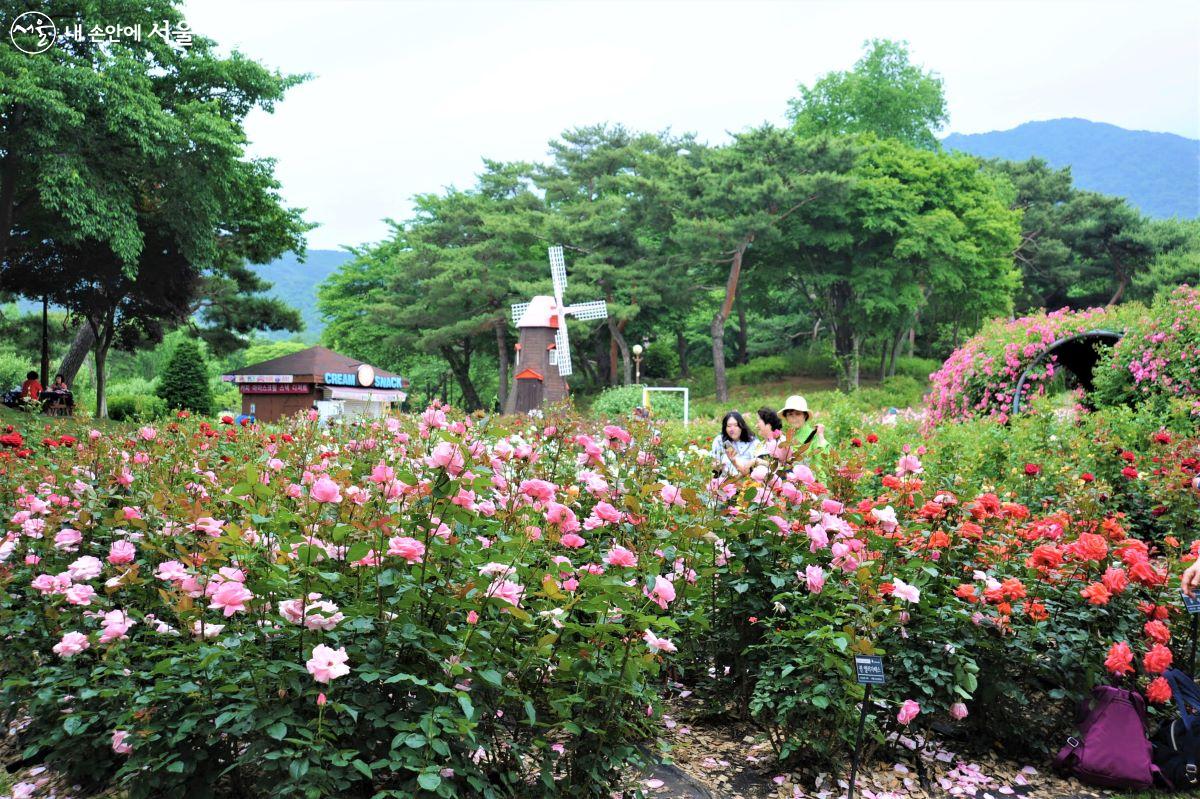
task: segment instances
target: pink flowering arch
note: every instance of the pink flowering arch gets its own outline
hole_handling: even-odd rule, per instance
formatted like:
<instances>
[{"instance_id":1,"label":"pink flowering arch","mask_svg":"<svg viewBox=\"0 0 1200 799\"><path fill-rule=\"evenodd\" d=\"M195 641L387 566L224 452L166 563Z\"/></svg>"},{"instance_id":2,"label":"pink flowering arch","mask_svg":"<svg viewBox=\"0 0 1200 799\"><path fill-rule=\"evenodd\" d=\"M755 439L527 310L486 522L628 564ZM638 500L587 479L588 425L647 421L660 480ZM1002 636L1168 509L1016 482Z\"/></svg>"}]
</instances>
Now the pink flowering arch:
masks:
<instances>
[{"instance_id":1,"label":"pink flowering arch","mask_svg":"<svg viewBox=\"0 0 1200 799\"><path fill-rule=\"evenodd\" d=\"M978 418L990 418L1003 424L1010 418L1018 391L1023 405L1044 394L1050 381L1061 368L1059 356L1050 349L1057 343L1095 331L1104 331L1110 341L1114 331L1123 331L1127 319L1143 309L1130 305L1117 309L1095 308L1078 311L1063 309L1048 313L1043 312L1011 320L992 320L978 334L952 353L939 370L931 375L931 389L926 398L929 425Z\"/></svg>"},{"instance_id":2,"label":"pink flowering arch","mask_svg":"<svg viewBox=\"0 0 1200 799\"><path fill-rule=\"evenodd\" d=\"M1149 401L1165 404L1175 401L1183 402L1192 415L1200 414L1200 322L1200 289L1184 285L1158 296L1150 309L1130 318L1125 337L1113 347L1110 358L1096 369L1096 395L1101 404L1110 405Z\"/></svg>"}]
</instances>

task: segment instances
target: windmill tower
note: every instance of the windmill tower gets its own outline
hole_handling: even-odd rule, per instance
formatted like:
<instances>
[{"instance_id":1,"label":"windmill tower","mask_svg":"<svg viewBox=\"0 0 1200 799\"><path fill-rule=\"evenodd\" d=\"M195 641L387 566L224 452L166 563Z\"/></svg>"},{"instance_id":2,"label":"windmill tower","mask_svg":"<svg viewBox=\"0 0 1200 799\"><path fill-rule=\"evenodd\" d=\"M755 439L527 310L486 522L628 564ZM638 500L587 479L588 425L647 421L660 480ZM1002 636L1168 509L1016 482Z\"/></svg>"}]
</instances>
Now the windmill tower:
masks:
<instances>
[{"instance_id":1,"label":"windmill tower","mask_svg":"<svg viewBox=\"0 0 1200 799\"><path fill-rule=\"evenodd\" d=\"M563 293L568 285L562 246L548 248L554 296L535 296L529 302L512 305L512 315L519 332L513 383L504 409L506 413L523 413L565 399L567 392L566 377L573 373L566 317L570 315L581 321L608 318L606 303L601 300L564 306Z\"/></svg>"}]
</instances>

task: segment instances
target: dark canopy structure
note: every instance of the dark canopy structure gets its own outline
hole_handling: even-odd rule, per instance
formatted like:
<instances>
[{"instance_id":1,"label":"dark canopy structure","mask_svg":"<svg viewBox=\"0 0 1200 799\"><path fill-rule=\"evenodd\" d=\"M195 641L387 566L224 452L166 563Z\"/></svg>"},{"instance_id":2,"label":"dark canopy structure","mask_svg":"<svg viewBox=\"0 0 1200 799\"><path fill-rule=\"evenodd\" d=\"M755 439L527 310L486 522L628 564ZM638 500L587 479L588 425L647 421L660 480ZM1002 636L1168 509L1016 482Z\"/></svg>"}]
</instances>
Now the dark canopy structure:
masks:
<instances>
[{"instance_id":1,"label":"dark canopy structure","mask_svg":"<svg viewBox=\"0 0 1200 799\"><path fill-rule=\"evenodd\" d=\"M1100 356L1097 346L1111 346L1122 338L1123 333L1109 330L1098 329L1080 333L1060 339L1051 344L1032 362L1026 367L1018 381L1013 398L1012 411L1014 415L1020 412L1026 384L1031 375L1049 358L1055 357L1056 367L1065 370L1073 375L1086 392L1090 392L1093 387L1093 371Z\"/></svg>"}]
</instances>

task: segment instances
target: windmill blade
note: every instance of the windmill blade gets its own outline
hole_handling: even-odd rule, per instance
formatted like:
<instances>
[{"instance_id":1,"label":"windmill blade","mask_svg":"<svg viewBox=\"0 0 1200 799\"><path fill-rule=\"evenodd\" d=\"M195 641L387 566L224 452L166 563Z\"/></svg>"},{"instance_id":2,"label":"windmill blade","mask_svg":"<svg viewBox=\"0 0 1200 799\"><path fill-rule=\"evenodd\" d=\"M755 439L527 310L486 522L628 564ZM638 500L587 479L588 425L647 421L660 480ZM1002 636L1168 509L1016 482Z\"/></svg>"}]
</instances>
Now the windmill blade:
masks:
<instances>
[{"instance_id":1,"label":"windmill blade","mask_svg":"<svg viewBox=\"0 0 1200 799\"><path fill-rule=\"evenodd\" d=\"M530 304L529 302L524 302L511 305L512 314L512 318L515 325L519 325L521 319L524 315Z\"/></svg>"},{"instance_id":2,"label":"windmill blade","mask_svg":"<svg viewBox=\"0 0 1200 799\"><path fill-rule=\"evenodd\" d=\"M555 246L548 249L553 286L555 295L561 305L561 298L567 287L567 278L562 246Z\"/></svg>"},{"instance_id":3,"label":"windmill blade","mask_svg":"<svg viewBox=\"0 0 1200 799\"><path fill-rule=\"evenodd\" d=\"M580 320L586 320L603 319L608 317L607 307L605 301L592 301L590 302L580 303L569 306L565 309L565 313L571 315Z\"/></svg>"},{"instance_id":4,"label":"windmill blade","mask_svg":"<svg viewBox=\"0 0 1200 799\"><path fill-rule=\"evenodd\" d=\"M564 320L560 325L555 335L557 367L560 375L564 377L571 375L573 373L568 336Z\"/></svg>"}]
</instances>

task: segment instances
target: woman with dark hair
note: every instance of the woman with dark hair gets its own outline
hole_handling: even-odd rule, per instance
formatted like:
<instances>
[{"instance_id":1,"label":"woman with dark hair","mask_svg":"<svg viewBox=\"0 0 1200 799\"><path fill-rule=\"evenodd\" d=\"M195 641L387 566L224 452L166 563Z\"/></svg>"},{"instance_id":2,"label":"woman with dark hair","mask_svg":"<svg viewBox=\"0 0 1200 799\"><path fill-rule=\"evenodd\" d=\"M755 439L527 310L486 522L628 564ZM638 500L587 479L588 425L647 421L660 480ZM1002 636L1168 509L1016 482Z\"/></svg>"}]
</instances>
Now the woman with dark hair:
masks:
<instances>
[{"instance_id":1,"label":"woman with dark hair","mask_svg":"<svg viewBox=\"0 0 1200 799\"><path fill-rule=\"evenodd\" d=\"M721 432L712 442L712 455L715 462L714 471L718 476L735 477L746 474L750 469L754 460L755 438L741 414L736 411L729 411L722 419Z\"/></svg>"},{"instance_id":2,"label":"woman with dark hair","mask_svg":"<svg viewBox=\"0 0 1200 799\"><path fill-rule=\"evenodd\" d=\"M754 452L755 464L765 464L767 457L776 458L775 449L781 438L783 425L782 418L771 408L763 406L757 412L758 443Z\"/></svg>"}]
</instances>

